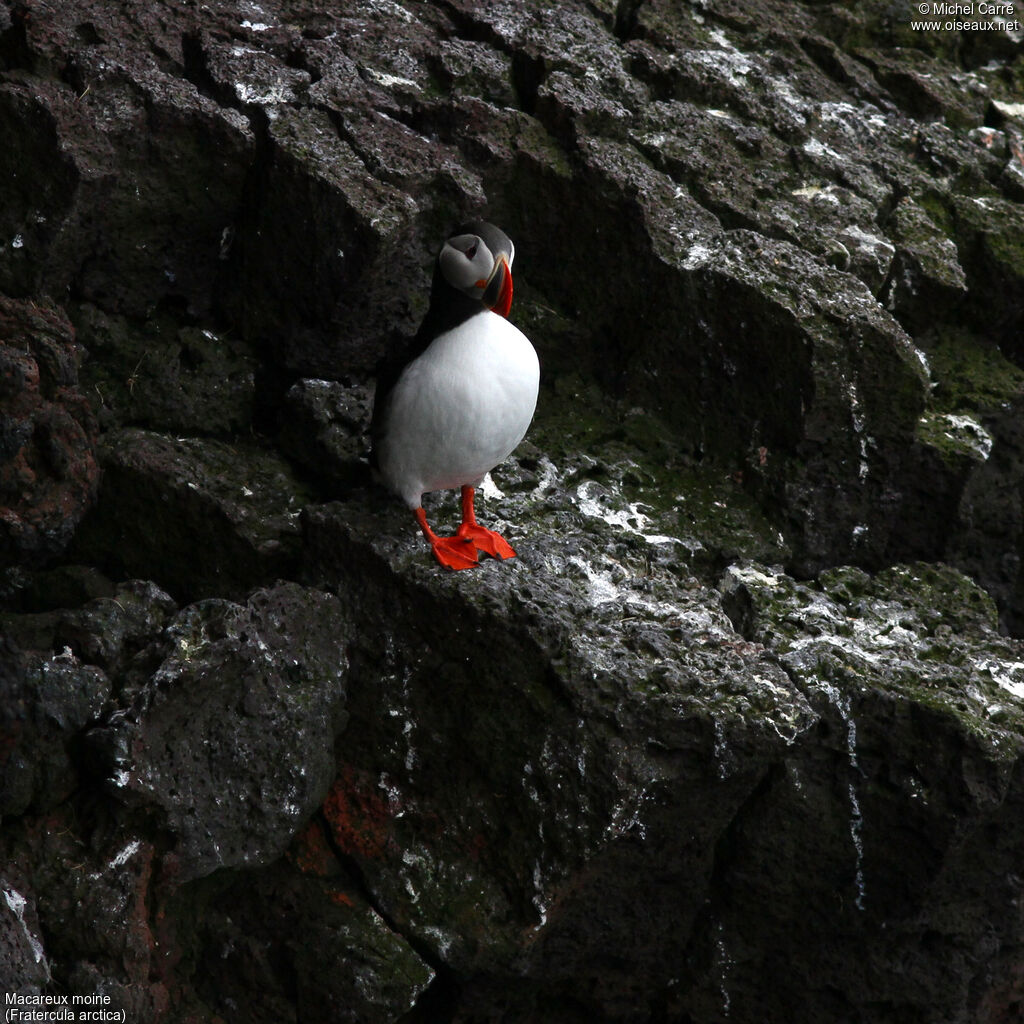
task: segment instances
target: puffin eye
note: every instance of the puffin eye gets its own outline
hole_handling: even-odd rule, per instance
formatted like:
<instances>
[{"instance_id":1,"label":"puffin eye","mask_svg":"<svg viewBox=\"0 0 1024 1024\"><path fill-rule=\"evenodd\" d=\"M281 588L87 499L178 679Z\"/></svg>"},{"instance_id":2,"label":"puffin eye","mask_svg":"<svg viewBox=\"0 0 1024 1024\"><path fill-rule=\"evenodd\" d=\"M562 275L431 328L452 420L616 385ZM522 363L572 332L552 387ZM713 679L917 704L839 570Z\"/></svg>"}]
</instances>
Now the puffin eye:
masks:
<instances>
[{"instance_id":1,"label":"puffin eye","mask_svg":"<svg viewBox=\"0 0 1024 1024\"><path fill-rule=\"evenodd\" d=\"M455 236L446 241L438 258L438 265L445 279L451 286L477 298L482 287L478 282L487 275L493 262L492 254L484 239L472 232Z\"/></svg>"}]
</instances>

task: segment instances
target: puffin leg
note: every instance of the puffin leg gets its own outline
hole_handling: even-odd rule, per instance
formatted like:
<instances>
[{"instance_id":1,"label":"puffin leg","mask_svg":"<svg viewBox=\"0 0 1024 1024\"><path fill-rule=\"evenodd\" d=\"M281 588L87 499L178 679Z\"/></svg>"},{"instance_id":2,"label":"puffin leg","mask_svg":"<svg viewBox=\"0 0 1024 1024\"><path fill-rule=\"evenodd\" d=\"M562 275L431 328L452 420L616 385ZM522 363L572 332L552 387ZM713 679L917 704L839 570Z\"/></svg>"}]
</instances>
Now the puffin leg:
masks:
<instances>
[{"instance_id":1,"label":"puffin leg","mask_svg":"<svg viewBox=\"0 0 1024 1024\"><path fill-rule=\"evenodd\" d=\"M469 541L479 550L493 557L504 559L515 557L515 551L499 534L479 525L475 519L474 505L475 491L473 487L466 485L461 488L462 512L463 520L456 532L455 536Z\"/></svg>"},{"instance_id":2,"label":"puffin leg","mask_svg":"<svg viewBox=\"0 0 1024 1024\"><path fill-rule=\"evenodd\" d=\"M439 537L430 527L427 521L425 510L419 506L414 513L423 535L430 544L435 557L442 566L454 570L472 568L478 564L477 554L472 543L458 534L452 537Z\"/></svg>"}]
</instances>

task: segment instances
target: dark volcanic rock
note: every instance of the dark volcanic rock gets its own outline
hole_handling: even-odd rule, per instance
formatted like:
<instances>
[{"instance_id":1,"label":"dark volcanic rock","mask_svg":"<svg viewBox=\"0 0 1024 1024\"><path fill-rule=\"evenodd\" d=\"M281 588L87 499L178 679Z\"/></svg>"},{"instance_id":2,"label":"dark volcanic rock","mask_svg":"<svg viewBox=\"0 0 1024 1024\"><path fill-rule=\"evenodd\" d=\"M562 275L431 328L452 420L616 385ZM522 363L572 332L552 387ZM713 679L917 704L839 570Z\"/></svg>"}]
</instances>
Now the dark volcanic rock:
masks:
<instances>
[{"instance_id":1,"label":"dark volcanic rock","mask_svg":"<svg viewBox=\"0 0 1024 1024\"><path fill-rule=\"evenodd\" d=\"M159 807L165 825L177 838L174 854L175 871L185 880L207 874L217 868L266 863L281 855L296 830L322 801L330 781L332 740L344 725L347 625L337 600L290 583L255 593L244 607L213 599L186 608L171 621L163 634L162 659L149 681L130 692L131 704L111 715L108 724L90 736L93 752L109 761L113 784L122 800Z\"/></svg>"},{"instance_id":2,"label":"dark volcanic rock","mask_svg":"<svg viewBox=\"0 0 1024 1024\"><path fill-rule=\"evenodd\" d=\"M0 249L0 291L21 295L44 291L61 298L69 289L112 312L145 315L161 303L200 314L210 311L216 282L230 243L255 142L248 120L236 110L220 108L187 79L188 63L182 40L189 34L190 17L174 3L151 12L89 4L86 11L64 5L36 7L32 4L14 8L3 64L11 71L0 89L0 123L8 140L0 164L4 180L12 183L0 215L0 237L20 240Z\"/></svg>"},{"instance_id":3,"label":"dark volcanic rock","mask_svg":"<svg viewBox=\"0 0 1024 1024\"><path fill-rule=\"evenodd\" d=\"M373 693L352 693L349 737L324 812L336 847L354 861L386 914L462 978L476 1001L499 976L527 1019L549 1000L574 1002L615 1019L647 1019L649 999L638 1000L637 987L666 986L700 930L717 839L760 782L765 768L817 720L804 698L762 650L744 644L698 582L659 568L646 573L642 546L618 541L576 509L566 541L522 541L515 565L490 564L470 579L450 578L439 589L405 542L365 553L358 537L370 525L355 509L330 506L309 519L310 549L321 567L352 566L366 583L353 610L360 624L352 671L381 663L385 671ZM397 645L393 622L420 639L410 647ZM405 579L395 610L392 578ZM636 935L638 914L645 918L643 938ZM715 801L703 800L711 782Z\"/></svg>"},{"instance_id":4,"label":"dark volcanic rock","mask_svg":"<svg viewBox=\"0 0 1024 1024\"><path fill-rule=\"evenodd\" d=\"M247 879L245 886L230 886L205 905L200 935L204 954L212 962L220 961L216 984L199 986L209 1007L227 1015L234 1006L247 1005L247 1017L257 1024L313 1018L331 1024L387 1024L411 1006L434 978L434 972L366 900L325 844L316 822L298 840L287 861ZM260 1005L251 1004L254 966L259 971Z\"/></svg>"},{"instance_id":5,"label":"dark volcanic rock","mask_svg":"<svg viewBox=\"0 0 1024 1024\"><path fill-rule=\"evenodd\" d=\"M90 409L77 386L82 353L66 315L48 303L19 302L0 297L0 561L4 564L55 555L66 548L77 525L95 498L99 472L95 451L97 427Z\"/></svg>"},{"instance_id":6,"label":"dark volcanic rock","mask_svg":"<svg viewBox=\"0 0 1024 1024\"><path fill-rule=\"evenodd\" d=\"M1024 59L1019 28L920 31L912 5L650 0L223 2L0 1L0 294L0 544L0 979L9 991L109 994L136 1024L261 1021L554 1022L860 1021L869 1024L991 1024L1019 1019L1024 940L1014 909L1020 901L1022 686L1024 608L1024 249ZM373 371L420 323L437 245L454 224L479 215L503 225L516 242L514 319L537 344L545 383L531 436L480 490L480 517L507 532L520 557L447 576L431 562L409 514L370 482L365 456ZM428 496L430 521L446 527L456 503Z\"/></svg>"},{"instance_id":7,"label":"dark volcanic rock","mask_svg":"<svg viewBox=\"0 0 1024 1024\"><path fill-rule=\"evenodd\" d=\"M26 996L39 995L51 979L39 932L38 918L33 903L0 874L0 983L11 996Z\"/></svg>"},{"instance_id":8,"label":"dark volcanic rock","mask_svg":"<svg viewBox=\"0 0 1024 1024\"><path fill-rule=\"evenodd\" d=\"M56 627L84 658L104 664L111 676L77 658L69 647L57 658L7 651L1 665L21 664L20 676L4 676L3 838L0 842L0 873L11 879L9 904L33 953L32 970L12 931L9 991L50 982L50 962L58 964L65 989L85 995L106 995L140 1021L166 1020L171 997L188 1004L173 973L194 907L206 897L186 884L221 867L263 864L277 859L323 800L332 781L334 736L344 727L349 627L337 598L287 583L253 594L245 606L212 600L174 612L173 602L153 584L136 581L119 586L114 598L101 598L64 614ZM350 915L355 933L378 931L377 942L408 957L408 976L425 979L430 971L364 906ZM75 779L100 787L81 811L91 824L84 834L65 800ZM31 902L22 903L20 892L42 891L38 904L52 932L42 942ZM141 821L151 821L152 842L138 836ZM419 988L411 982L399 999L411 1002ZM7 624L13 633L27 632L15 616ZM364 992L358 973L349 987ZM252 906L266 917L266 906L258 899ZM45 816L23 814L35 808L51 812Z\"/></svg>"},{"instance_id":9,"label":"dark volcanic rock","mask_svg":"<svg viewBox=\"0 0 1024 1024\"><path fill-rule=\"evenodd\" d=\"M166 958L159 951L159 926L151 921L155 859L153 845L125 835L105 821L89 837L75 834L74 821L58 812L43 819L5 827L2 855L10 872L19 878L17 892L36 892L35 910L53 929L41 933L34 957L46 970L57 964L65 995L82 995L111 1012L125 1011L127 1018L148 1021L166 1017L169 1002L167 989L159 975Z\"/></svg>"},{"instance_id":10,"label":"dark volcanic rock","mask_svg":"<svg viewBox=\"0 0 1024 1024\"><path fill-rule=\"evenodd\" d=\"M63 613L56 626L54 641L57 646L65 645L85 661L99 666L112 675L118 675L126 669L135 655L161 631L176 608L172 598L151 582L134 580L119 585L113 595L96 599L79 608Z\"/></svg>"},{"instance_id":11,"label":"dark volcanic rock","mask_svg":"<svg viewBox=\"0 0 1024 1024\"><path fill-rule=\"evenodd\" d=\"M239 596L258 582L287 574L296 563L299 513L307 493L281 458L265 449L246 444L188 438L178 439L133 428L107 435L99 452L105 481L97 507L81 529L76 550L118 575L156 578L177 595L188 598L223 593Z\"/></svg>"},{"instance_id":12,"label":"dark volcanic rock","mask_svg":"<svg viewBox=\"0 0 1024 1024\"><path fill-rule=\"evenodd\" d=\"M857 959L871 981L848 997L867 1020L876 1001L897 1005L911 993L925 1020L1005 1019L987 1012L978 1018L979 990L987 1001L994 987L988 973L954 972L933 979L927 965L936 944L946 947L941 959L982 962L1017 933L1015 915L1006 912L1004 880L1016 858L1014 844L1003 841L1022 807L1020 696L1024 689L1020 643L999 637L993 600L954 570L918 564L893 568L873 578L850 567L823 573L816 586L803 584L757 566L731 568L724 585L727 602L746 636L776 652L795 682L818 692L818 707L831 705L831 725L847 752L847 853L856 856L854 919L837 935L819 919L796 912L800 899L793 884L803 863L815 864L814 886L824 880L826 859L843 856L823 838L809 847L766 841L781 823L811 812L822 795L815 780L793 764L788 778L776 780L734 853L739 869L730 889L734 915L722 934L742 936L749 908L764 905L772 955L781 964L799 962L806 986L798 1003L779 990L761 996L766 1015L796 1016L817 1004L816 1016L829 1017L833 980L848 973L849 961L840 947L860 930L874 934ZM978 913L968 879L980 859L994 872L984 894L988 909ZM733 955L732 975L754 952L743 937ZM836 776L825 785L833 798L841 783ZM822 889L814 903L828 899Z\"/></svg>"},{"instance_id":13,"label":"dark volcanic rock","mask_svg":"<svg viewBox=\"0 0 1024 1024\"><path fill-rule=\"evenodd\" d=\"M321 483L335 489L343 488L366 477L365 459L369 449L368 431L373 405L372 390L364 386L347 387L337 382L318 380L300 380L285 394L279 443L284 453Z\"/></svg>"},{"instance_id":14,"label":"dark volcanic rock","mask_svg":"<svg viewBox=\"0 0 1024 1024\"><path fill-rule=\"evenodd\" d=\"M932 954L945 963L965 950L973 963L984 959L994 928L1005 944L1017 933L996 879L1012 869L1012 842L985 855L995 872L984 912L961 889L982 847L1019 814L1021 646L998 635L992 599L955 571L916 565L871 577L856 568L826 573L816 588L755 566L730 569L723 600L741 635L696 581L645 563L641 550L586 519L586 501L576 510L572 542L524 540L515 565L490 564L470 578L450 577L439 587L405 542L361 554L360 533L371 525L352 507L329 506L309 519L310 549L317 564L367 581L352 612L360 623L352 671L374 664L386 670L369 703L353 693L353 726L324 812L337 848L351 859L389 917L457 973L465 1018L500 999L508 1020L534 1020L551 1005L565 1006L563 1019L649 1020L660 1005L713 1020L727 1005L738 1020L829 1018L863 1005L863 1019L913 992L928 1020L969 1020L984 973L954 972L922 989ZM765 964L799 964L800 986L763 990ZM837 998L853 963L864 962L872 973ZM404 656L391 626L397 616L417 640ZM949 904L958 906L963 926L944 931Z\"/></svg>"},{"instance_id":15,"label":"dark volcanic rock","mask_svg":"<svg viewBox=\"0 0 1024 1024\"><path fill-rule=\"evenodd\" d=\"M157 430L227 437L248 430L254 421L257 362L249 347L235 338L192 326L181 326L173 316L153 316L140 325L122 317L109 316L90 304L75 310L80 339L92 355L83 371L83 382L100 419L107 425L129 424Z\"/></svg>"},{"instance_id":16,"label":"dark volcanic rock","mask_svg":"<svg viewBox=\"0 0 1024 1024\"><path fill-rule=\"evenodd\" d=\"M111 693L111 682L101 668L81 663L69 649L54 657L33 651L19 652L5 639L0 641L0 688L2 695L0 714L0 816L19 815L29 809L46 810L67 798L77 785L77 776L70 757L71 743L86 726L97 719Z\"/></svg>"}]
</instances>

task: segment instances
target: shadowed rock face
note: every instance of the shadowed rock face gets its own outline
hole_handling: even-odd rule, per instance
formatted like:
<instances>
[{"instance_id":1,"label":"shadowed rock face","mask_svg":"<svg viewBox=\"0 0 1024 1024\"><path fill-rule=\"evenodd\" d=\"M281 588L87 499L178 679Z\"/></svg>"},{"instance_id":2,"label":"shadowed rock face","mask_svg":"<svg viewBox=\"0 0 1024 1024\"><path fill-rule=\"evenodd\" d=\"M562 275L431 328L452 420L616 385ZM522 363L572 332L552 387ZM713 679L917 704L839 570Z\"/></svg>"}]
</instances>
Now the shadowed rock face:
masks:
<instances>
[{"instance_id":1,"label":"shadowed rock face","mask_svg":"<svg viewBox=\"0 0 1024 1024\"><path fill-rule=\"evenodd\" d=\"M42 306L0 298L0 502L0 552L6 564L43 559L66 548L78 523L96 497L99 469L95 450L97 426L93 412L78 386L78 370L82 355L66 316L46 302Z\"/></svg>"},{"instance_id":2,"label":"shadowed rock face","mask_svg":"<svg viewBox=\"0 0 1024 1024\"><path fill-rule=\"evenodd\" d=\"M1024 725L1024 438L1024 62L1020 27L970 33L913 29L914 5L574 0L553 3L65 2L0 0L0 990L105 995L134 1022L697 1022L834 1021L984 1024L1021 1019L1023 942L1019 917ZM484 491L480 518L509 534L520 557L447 576L434 565L402 507L369 481L364 460L374 369L423 318L436 247L455 224L483 215L516 241L514 320L536 343L545 375L537 419L527 439ZM431 521L455 518L452 496L432 496Z\"/></svg>"}]
</instances>

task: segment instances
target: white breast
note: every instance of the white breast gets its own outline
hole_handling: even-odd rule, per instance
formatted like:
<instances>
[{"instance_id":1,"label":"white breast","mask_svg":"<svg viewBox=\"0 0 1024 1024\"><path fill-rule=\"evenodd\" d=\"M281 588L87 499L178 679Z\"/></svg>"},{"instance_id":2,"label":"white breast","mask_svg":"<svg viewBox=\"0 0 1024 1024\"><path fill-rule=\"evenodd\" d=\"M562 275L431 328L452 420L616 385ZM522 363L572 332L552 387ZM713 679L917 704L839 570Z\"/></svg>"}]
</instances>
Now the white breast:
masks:
<instances>
[{"instance_id":1,"label":"white breast","mask_svg":"<svg viewBox=\"0 0 1024 1024\"><path fill-rule=\"evenodd\" d=\"M485 475L513 451L527 431L535 411L539 382L539 364L535 350L527 338L506 319L486 309L435 340L423 354L406 367L393 390L383 434L377 449L377 462L384 481L412 507L418 507L423 492L479 484Z\"/></svg>"}]
</instances>

